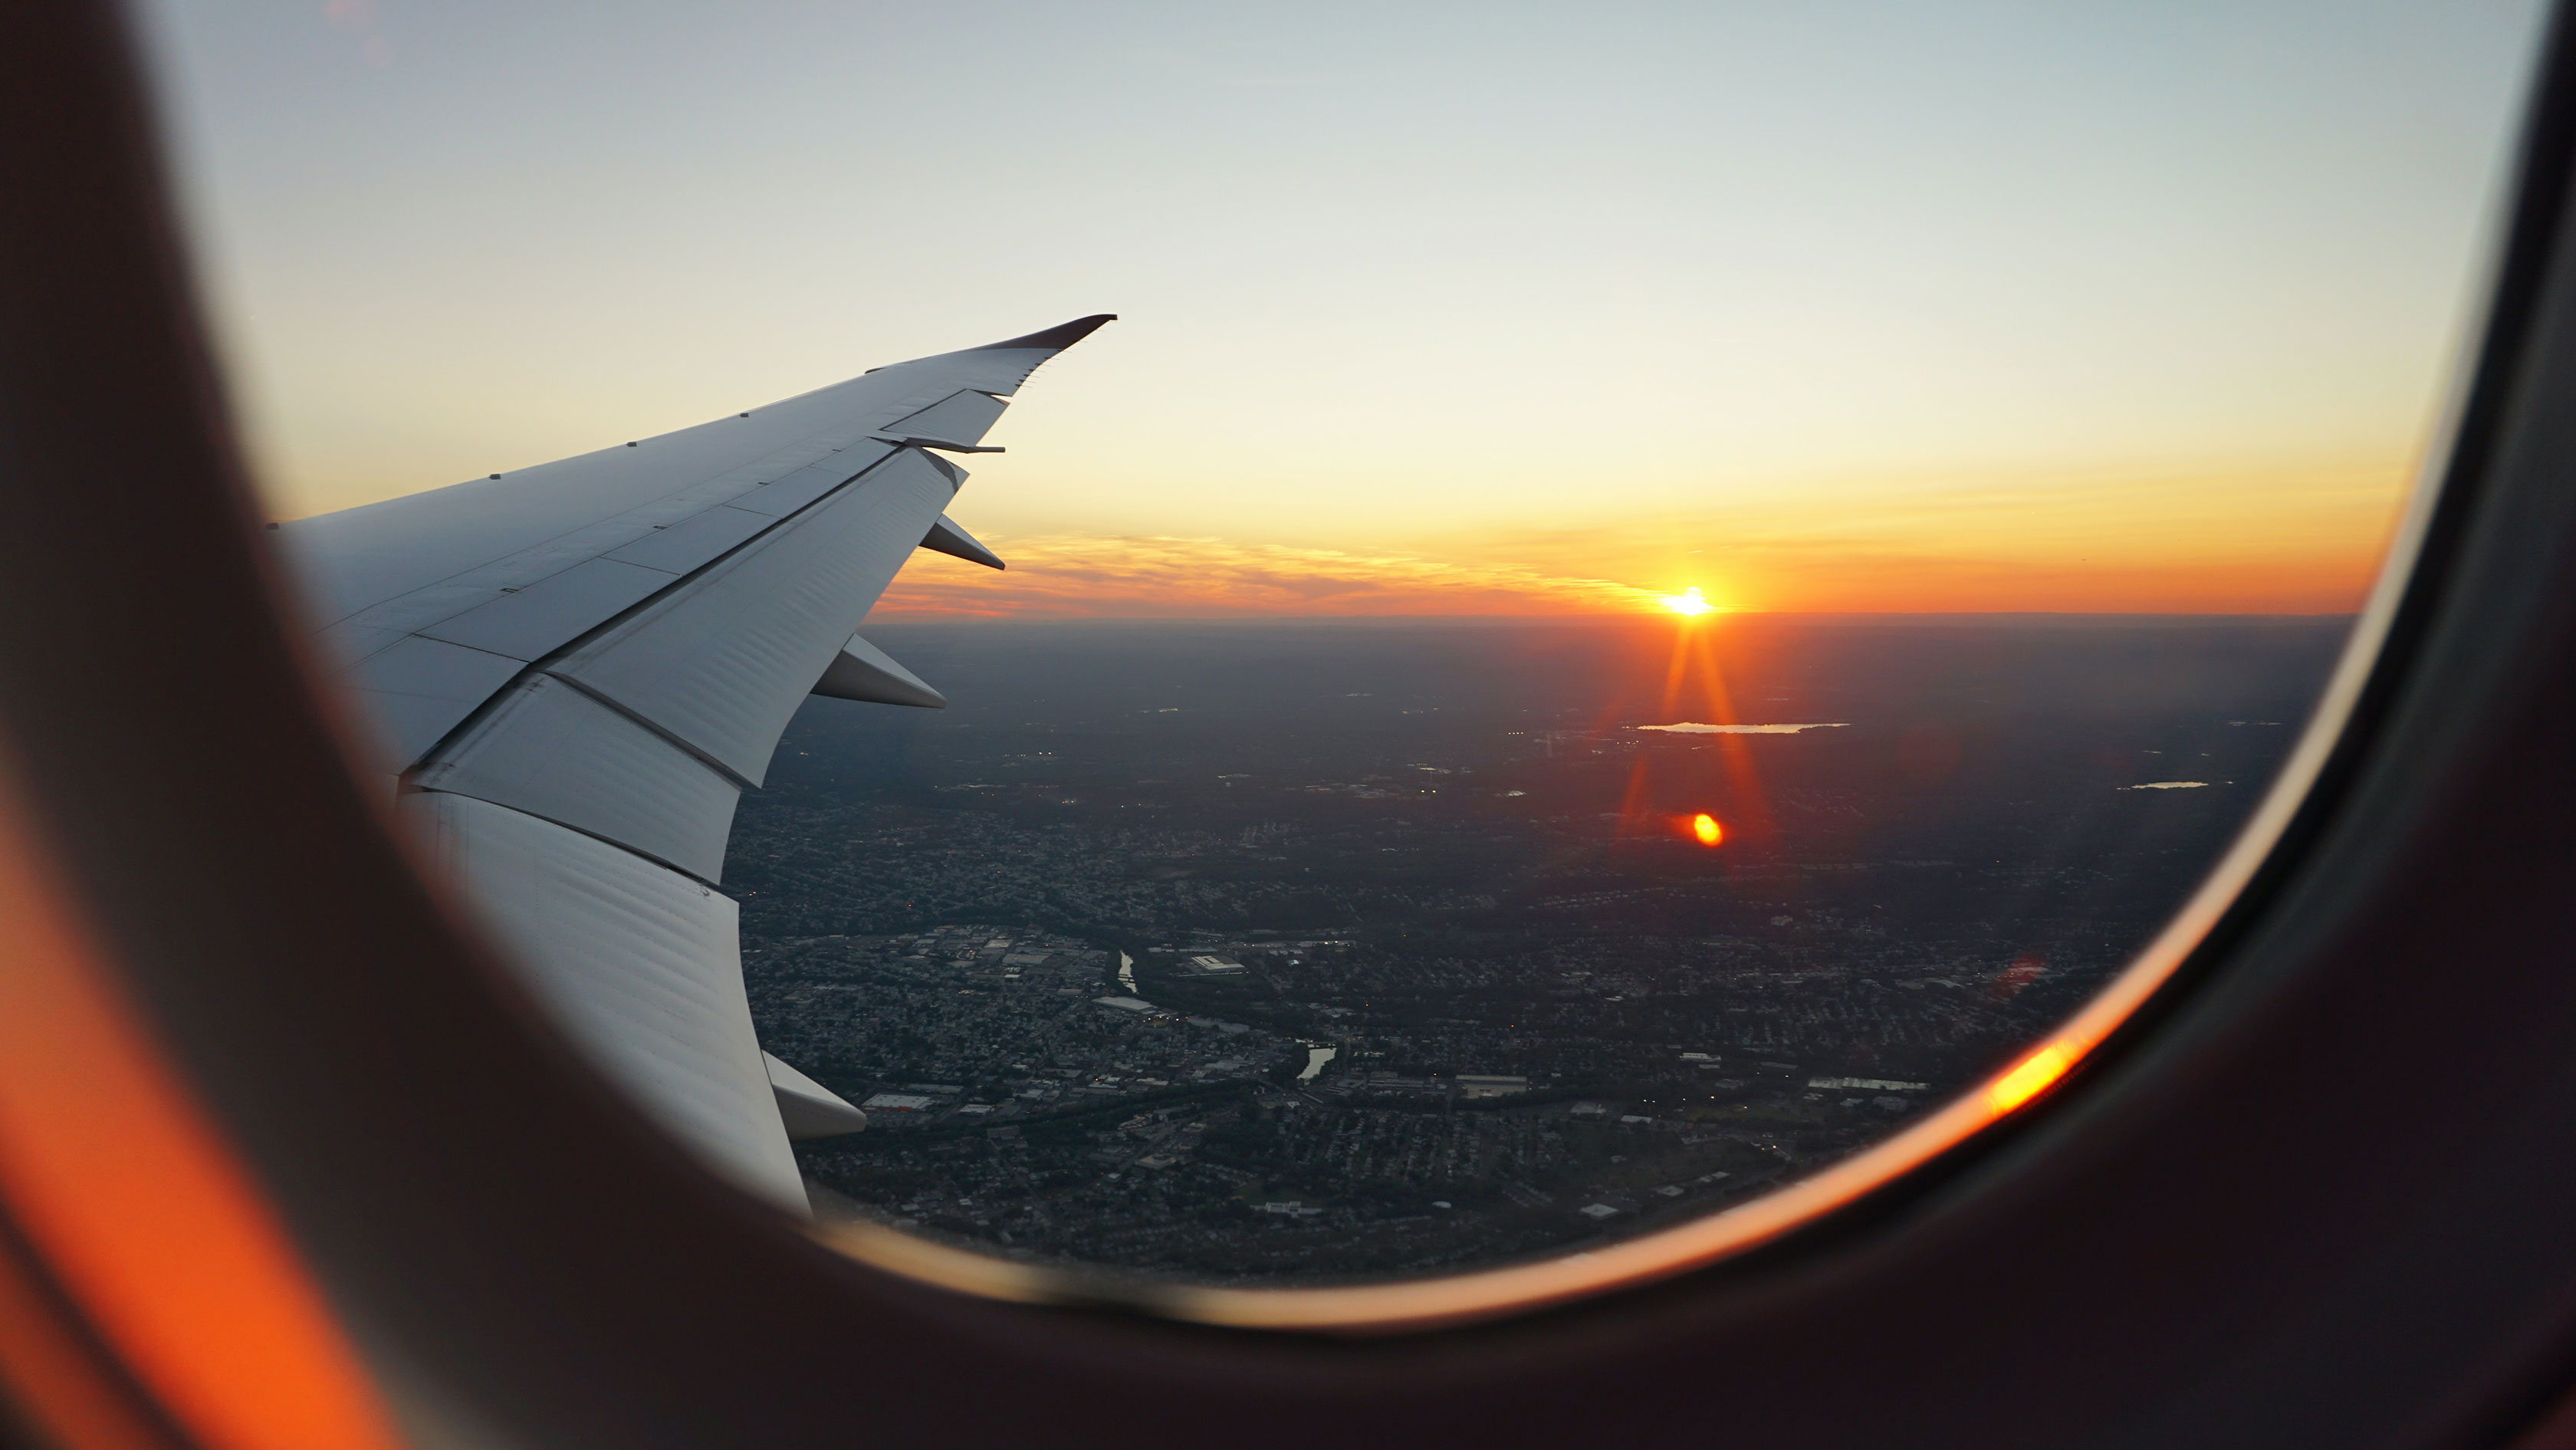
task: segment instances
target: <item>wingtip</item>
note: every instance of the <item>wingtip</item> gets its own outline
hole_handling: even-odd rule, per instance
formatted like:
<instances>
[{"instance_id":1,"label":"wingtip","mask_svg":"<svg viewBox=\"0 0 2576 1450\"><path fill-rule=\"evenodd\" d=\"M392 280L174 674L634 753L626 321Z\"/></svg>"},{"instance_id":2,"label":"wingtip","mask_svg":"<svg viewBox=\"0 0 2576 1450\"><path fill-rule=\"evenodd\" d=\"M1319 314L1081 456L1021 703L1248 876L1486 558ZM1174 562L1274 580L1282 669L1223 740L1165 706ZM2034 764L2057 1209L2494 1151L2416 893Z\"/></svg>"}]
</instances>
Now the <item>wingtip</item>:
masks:
<instances>
[{"instance_id":1,"label":"wingtip","mask_svg":"<svg viewBox=\"0 0 2576 1450\"><path fill-rule=\"evenodd\" d=\"M970 349L974 351L997 350L1060 350L1081 340L1106 323L1117 319L1117 314L1094 314L1034 333Z\"/></svg>"}]
</instances>

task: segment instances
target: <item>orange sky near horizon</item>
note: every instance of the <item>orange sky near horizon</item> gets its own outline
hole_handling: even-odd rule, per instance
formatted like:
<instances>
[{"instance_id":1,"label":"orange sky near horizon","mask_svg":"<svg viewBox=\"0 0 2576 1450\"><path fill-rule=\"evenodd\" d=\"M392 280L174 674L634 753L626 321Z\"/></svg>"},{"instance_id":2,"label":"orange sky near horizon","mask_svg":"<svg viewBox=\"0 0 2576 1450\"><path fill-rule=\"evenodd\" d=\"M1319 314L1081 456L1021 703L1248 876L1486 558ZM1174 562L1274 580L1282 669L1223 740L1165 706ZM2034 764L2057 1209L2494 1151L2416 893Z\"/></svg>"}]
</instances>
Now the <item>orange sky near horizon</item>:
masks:
<instances>
[{"instance_id":1,"label":"orange sky near horizon","mask_svg":"<svg viewBox=\"0 0 2576 1450\"><path fill-rule=\"evenodd\" d=\"M1630 614L1663 612L1662 597L1697 586L1717 608L1736 612L2342 614L2361 607L2403 504L2405 470L2386 464L2292 471L2121 476L2002 485L1833 488L1817 499L1774 499L1604 527L1511 529L1424 538L1386 549L1317 548L1216 537L1065 532L985 537L1012 565L1001 574L928 552L917 556L877 606L875 617L1148 617Z\"/></svg>"}]
</instances>

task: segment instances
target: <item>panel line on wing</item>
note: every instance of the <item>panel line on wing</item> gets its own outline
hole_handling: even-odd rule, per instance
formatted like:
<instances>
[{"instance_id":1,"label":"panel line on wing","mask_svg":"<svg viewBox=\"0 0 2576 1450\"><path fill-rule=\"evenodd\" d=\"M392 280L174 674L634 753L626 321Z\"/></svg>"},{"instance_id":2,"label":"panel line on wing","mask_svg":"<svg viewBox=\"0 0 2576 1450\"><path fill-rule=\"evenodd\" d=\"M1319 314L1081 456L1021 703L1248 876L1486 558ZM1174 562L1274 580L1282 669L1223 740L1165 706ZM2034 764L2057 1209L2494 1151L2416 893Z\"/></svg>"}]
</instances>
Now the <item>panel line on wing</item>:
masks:
<instances>
[{"instance_id":1,"label":"panel line on wing","mask_svg":"<svg viewBox=\"0 0 2576 1450\"><path fill-rule=\"evenodd\" d=\"M534 677L557 682L575 689L587 698L616 712L619 716L644 728L745 790L759 789L758 783L750 780L728 765L654 721L572 675L548 669L537 673Z\"/></svg>"},{"instance_id":2,"label":"panel line on wing","mask_svg":"<svg viewBox=\"0 0 2576 1450\"><path fill-rule=\"evenodd\" d=\"M510 692L489 725L416 773L415 784L503 804L627 847L710 883L720 879L732 818L744 785L732 773L714 769L663 733L562 678L541 675Z\"/></svg>"},{"instance_id":3,"label":"panel line on wing","mask_svg":"<svg viewBox=\"0 0 2576 1450\"><path fill-rule=\"evenodd\" d=\"M697 566L672 578L671 582L613 614L554 649L541 653L402 767L405 774L415 770L452 747L492 716L502 701L521 688L533 676L552 673L551 667L581 648L780 531L821 508L893 460L918 450L892 449L833 488L775 519L772 523ZM702 750L671 737L691 753L734 779L742 779L739 772L707 756ZM667 736L669 732L620 705L619 711ZM583 692L614 706L616 702L586 687Z\"/></svg>"},{"instance_id":4,"label":"panel line on wing","mask_svg":"<svg viewBox=\"0 0 2576 1450\"><path fill-rule=\"evenodd\" d=\"M663 724L757 781L766 770L780 732L883 589L911 555L948 496L944 478L919 454L906 451L875 475L864 493L844 493L798 528L767 536L763 548L738 555L696 588L667 595L649 610L583 646L556 673L573 675Z\"/></svg>"},{"instance_id":5,"label":"panel line on wing","mask_svg":"<svg viewBox=\"0 0 2576 1450\"><path fill-rule=\"evenodd\" d=\"M721 889L720 882L627 842L552 814L473 792L442 787L424 787L412 793L418 796L444 796L473 801L534 819L587 838L710 889Z\"/></svg>"},{"instance_id":6,"label":"panel line on wing","mask_svg":"<svg viewBox=\"0 0 2576 1450\"><path fill-rule=\"evenodd\" d=\"M899 435L963 447L977 445L1009 405L991 393L968 388L880 428L875 436Z\"/></svg>"}]
</instances>

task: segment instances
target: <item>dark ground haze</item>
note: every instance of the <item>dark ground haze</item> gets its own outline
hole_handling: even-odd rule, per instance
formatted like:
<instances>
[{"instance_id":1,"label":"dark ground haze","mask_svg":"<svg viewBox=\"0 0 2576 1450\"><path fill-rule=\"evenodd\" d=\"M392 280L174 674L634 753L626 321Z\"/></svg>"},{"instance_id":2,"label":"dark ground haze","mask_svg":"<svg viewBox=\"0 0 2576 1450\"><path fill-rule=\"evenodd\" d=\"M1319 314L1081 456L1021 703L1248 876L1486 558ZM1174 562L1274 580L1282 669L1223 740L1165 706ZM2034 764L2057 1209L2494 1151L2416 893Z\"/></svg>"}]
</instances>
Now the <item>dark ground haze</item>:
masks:
<instances>
[{"instance_id":1,"label":"dark ground haze","mask_svg":"<svg viewBox=\"0 0 2576 1450\"><path fill-rule=\"evenodd\" d=\"M997 812L1034 824L1142 822L1232 836L1266 822L1303 829L1405 822L1471 853L1482 839L1494 887L1531 870L1703 875L1762 862L1870 862L1884 867L1856 905L1893 925L2083 910L2133 924L2168 911L2243 818L2304 720L2348 628L2348 620L2045 616L1871 621L1746 616L1696 623L884 624L869 635L951 698L946 712L811 701L789 732L765 795L744 802L747 830L799 805L873 802L919 810ZM1794 736L1673 736L1626 728L1679 721L1843 724ZM1671 851L1670 819L1703 810L1724 821L1731 838L1718 852ZM1897 867L1928 860L2017 871L2071 867L2084 879L2034 889L2011 878ZM1478 866L1443 856L1441 889L1465 888ZM1377 799L1317 792L1332 784L1390 791ZM2206 783L2193 789L2120 790L2171 779ZM1678 690L1670 689L1677 641L1689 641ZM748 861L731 884L760 885Z\"/></svg>"}]
</instances>

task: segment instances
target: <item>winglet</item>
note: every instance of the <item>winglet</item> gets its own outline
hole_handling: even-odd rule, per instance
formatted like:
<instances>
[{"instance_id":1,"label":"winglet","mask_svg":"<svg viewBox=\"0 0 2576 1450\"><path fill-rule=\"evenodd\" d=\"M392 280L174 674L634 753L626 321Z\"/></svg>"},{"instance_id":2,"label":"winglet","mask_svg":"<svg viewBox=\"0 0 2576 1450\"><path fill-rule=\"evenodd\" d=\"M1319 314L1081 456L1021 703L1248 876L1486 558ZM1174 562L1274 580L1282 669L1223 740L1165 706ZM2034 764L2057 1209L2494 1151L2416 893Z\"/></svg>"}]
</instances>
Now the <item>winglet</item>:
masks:
<instances>
[{"instance_id":1,"label":"winglet","mask_svg":"<svg viewBox=\"0 0 2576 1450\"><path fill-rule=\"evenodd\" d=\"M1116 320L1116 314L1095 314L1031 334L981 346L968 351L1007 350L1061 350L1081 340L1107 322Z\"/></svg>"}]
</instances>

